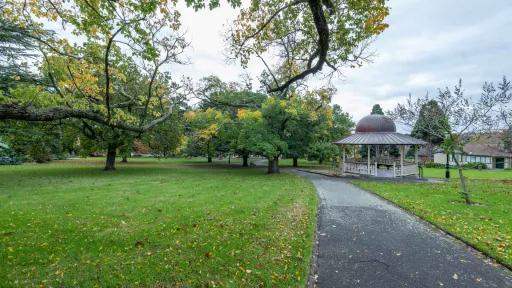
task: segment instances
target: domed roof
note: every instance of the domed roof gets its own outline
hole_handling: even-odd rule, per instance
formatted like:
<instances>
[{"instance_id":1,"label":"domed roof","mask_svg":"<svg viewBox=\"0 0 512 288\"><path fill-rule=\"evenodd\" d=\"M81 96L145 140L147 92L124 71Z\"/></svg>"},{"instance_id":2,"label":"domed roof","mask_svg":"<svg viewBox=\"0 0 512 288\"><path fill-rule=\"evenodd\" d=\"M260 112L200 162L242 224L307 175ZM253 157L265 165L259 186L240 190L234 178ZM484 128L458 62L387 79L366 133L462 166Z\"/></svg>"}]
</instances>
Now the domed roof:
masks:
<instances>
[{"instance_id":1,"label":"domed roof","mask_svg":"<svg viewBox=\"0 0 512 288\"><path fill-rule=\"evenodd\" d=\"M384 132L396 132L396 128L395 124L392 119L386 116L377 114L374 114L363 117L359 122L358 121L355 132L357 133Z\"/></svg>"}]
</instances>

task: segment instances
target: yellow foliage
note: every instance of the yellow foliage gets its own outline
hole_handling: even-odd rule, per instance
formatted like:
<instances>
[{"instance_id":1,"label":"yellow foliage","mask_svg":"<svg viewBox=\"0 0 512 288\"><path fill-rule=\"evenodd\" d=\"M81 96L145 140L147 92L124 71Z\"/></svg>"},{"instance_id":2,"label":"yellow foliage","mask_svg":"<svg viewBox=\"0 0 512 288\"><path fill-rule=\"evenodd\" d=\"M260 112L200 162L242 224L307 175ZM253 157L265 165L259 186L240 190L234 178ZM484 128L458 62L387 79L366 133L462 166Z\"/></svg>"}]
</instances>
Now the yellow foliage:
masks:
<instances>
[{"instance_id":1,"label":"yellow foliage","mask_svg":"<svg viewBox=\"0 0 512 288\"><path fill-rule=\"evenodd\" d=\"M245 109L239 109L237 114L237 118L241 120L246 119L260 120L263 116L261 111L258 110L252 111Z\"/></svg>"},{"instance_id":2,"label":"yellow foliage","mask_svg":"<svg viewBox=\"0 0 512 288\"><path fill-rule=\"evenodd\" d=\"M200 130L198 134L199 138L203 140L207 140L211 138L217 134L218 129L218 125L216 123L212 123L214 124L209 125L206 129Z\"/></svg>"},{"instance_id":3,"label":"yellow foliage","mask_svg":"<svg viewBox=\"0 0 512 288\"><path fill-rule=\"evenodd\" d=\"M191 122L189 121L193 121L193 120L196 116L196 112L192 111L188 111L184 113L184 117L186 121Z\"/></svg>"}]
</instances>

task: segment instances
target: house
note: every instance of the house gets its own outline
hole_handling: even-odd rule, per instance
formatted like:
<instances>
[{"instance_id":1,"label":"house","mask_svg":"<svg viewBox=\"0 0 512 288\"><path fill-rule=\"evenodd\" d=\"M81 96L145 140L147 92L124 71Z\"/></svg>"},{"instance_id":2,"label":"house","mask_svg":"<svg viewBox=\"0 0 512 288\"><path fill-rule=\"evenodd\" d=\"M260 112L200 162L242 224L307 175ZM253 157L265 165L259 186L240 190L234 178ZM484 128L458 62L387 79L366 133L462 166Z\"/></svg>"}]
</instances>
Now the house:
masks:
<instances>
[{"instance_id":1,"label":"house","mask_svg":"<svg viewBox=\"0 0 512 288\"><path fill-rule=\"evenodd\" d=\"M464 146L463 151L459 152L455 155L461 164L472 163L484 163L490 169L497 169L512 168L512 155L511 151L504 148L502 138L503 133L499 132L495 132L479 136L475 143L469 143ZM442 150L438 149L434 154L434 163L446 164L446 155ZM450 157L449 165L455 165L454 158Z\"/></svg>"}]
</instances>

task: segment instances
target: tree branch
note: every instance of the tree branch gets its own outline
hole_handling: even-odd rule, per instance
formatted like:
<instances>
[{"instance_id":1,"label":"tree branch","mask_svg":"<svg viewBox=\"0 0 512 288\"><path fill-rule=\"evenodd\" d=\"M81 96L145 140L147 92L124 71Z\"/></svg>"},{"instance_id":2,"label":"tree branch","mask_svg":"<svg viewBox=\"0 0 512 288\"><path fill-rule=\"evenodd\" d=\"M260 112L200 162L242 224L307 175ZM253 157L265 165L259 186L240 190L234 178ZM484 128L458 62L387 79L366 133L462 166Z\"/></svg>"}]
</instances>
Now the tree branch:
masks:
<instances>
[{"instance_id":1,"label":"tree branch","mask_svg":"<svg viewBox=\"0 0 512 288\"><path fill-rule=\"evenodd\" d=\"M96 113L89 111L85 111L63 107L41 108L35 109L29 106L24 106L12 103L8 104L0 104L0 120L11 120L36 121L46 122L51 121L74 118L75 119L84 119L93 121L100 124L106 125L110 127L138 133L142 133L149 130L168 119L172 114L172 108L167 113L143 126L130 125L120 121L116 122L110 122L102 116Z\"/></svg>"},{"instance_id":2,"label":"tree branch","mask_svg":"<svg viewBox=\"0 0 512 288\"><path fill-rule=\"evenodd\" d=\"M269 93L283 91L292 84L312 74L314 74L321 70L326 60L329 47L329 29L320 0L308 0L308 5L310 9L313 16L314 21L318 36L318 60L315 65L306 69L297 75L291 78L281 85L268 90Z\"/></svg>"}]
</instances>

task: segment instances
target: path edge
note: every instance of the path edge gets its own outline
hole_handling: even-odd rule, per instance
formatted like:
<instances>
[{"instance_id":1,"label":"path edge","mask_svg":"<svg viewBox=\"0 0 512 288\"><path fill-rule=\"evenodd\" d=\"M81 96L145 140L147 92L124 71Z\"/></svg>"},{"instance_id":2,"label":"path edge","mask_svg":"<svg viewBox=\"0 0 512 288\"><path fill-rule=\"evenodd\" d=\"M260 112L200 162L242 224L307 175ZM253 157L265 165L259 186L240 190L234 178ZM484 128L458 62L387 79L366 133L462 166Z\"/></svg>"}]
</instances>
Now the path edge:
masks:
<instances>
[{"instance_id":1,"label":"path edge","mask_svg":"<svg viewBox=\"0 0 512 288\"><path fill-rule=\"evenodd\" d=\"M317 286L318 264L317 259L318 261L319 248L318 231L320 224L320 211L322 208L322 200L315 185L310 180L305 177L298 175L298 176L307 180L314 187L315 191L315 195L317 199L316 216L316 220L314 226L314 233L312 249L312 253L310 259L309 272L308 279L306 283L306 288L316 288Z\"/></svg>"}]
</instances>

